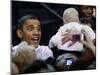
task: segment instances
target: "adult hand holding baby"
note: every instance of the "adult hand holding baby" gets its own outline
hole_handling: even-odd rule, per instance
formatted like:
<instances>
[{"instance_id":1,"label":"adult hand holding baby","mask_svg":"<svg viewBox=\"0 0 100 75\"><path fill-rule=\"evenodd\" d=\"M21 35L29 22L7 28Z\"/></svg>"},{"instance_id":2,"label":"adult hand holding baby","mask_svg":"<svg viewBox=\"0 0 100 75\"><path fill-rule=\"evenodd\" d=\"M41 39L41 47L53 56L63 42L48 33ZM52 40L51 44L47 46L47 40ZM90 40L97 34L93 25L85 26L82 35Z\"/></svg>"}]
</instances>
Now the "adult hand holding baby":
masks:
<instances>
[{"instance_id":1,"label":"adult hand holding baby","mask_svg":"<svg viewBox=\"0 0 100 75\"><path fill-rule=\"evenodd\" d=\"M91 50L92 50L93 54L94 52L94 57L96 55L95 51L96 53L95 48L95 46L93 42L85 31L86 30L82 30L82 32L84 35L85 39L80 41L84 44L85 48L86 47Z\"/></svg>"},{"instance_id":2,"label":"adult hand holding baby","mask_svg":"<svg viewBox=\"0 0 100 75\"><path fill-rule=\"evenodd\" d=\"M69 41L71 41L71 44L70 42L69 47L76 43L78 41L80 41L81 37L81 32L80 32L77 30L68 30L61 36L63 36L62 41L62 45Z\"/></svg>"}]
</instances>

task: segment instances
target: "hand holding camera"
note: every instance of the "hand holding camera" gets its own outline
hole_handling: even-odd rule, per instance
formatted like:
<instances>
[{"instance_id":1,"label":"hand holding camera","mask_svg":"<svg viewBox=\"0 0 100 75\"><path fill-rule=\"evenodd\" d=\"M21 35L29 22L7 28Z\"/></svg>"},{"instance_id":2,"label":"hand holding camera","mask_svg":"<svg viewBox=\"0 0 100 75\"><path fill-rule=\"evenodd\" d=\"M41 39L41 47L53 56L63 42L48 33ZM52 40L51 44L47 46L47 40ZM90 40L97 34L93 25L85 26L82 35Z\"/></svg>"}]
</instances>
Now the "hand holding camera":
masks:
<instances>
[{"instance_id":1,"label":"hand holding camera","mask_svg":"<svg viewBox=\"0 0 100 75\"><path fill-rule=\"evenodd\" d=\"M79 41L84 40L84 34L81 32L77 30L67 30L63 35L62 41L62 45L69 41L73 41L69 44L69 47L76 43L77 42L81 42Z\"/></svg>"}]
</instances>

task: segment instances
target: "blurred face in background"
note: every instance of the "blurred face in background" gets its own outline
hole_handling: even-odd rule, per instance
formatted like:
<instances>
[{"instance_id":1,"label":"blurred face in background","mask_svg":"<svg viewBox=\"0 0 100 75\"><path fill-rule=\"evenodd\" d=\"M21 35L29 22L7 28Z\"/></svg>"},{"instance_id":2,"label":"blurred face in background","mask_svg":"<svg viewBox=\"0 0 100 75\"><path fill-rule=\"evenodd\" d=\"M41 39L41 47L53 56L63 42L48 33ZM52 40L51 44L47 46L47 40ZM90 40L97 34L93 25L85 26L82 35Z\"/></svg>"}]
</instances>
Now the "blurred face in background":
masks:
<instances>
[{"instance_id":1,"label":"blurred face in background","mask_svg":"<svg viewBox=\"0 0 100 75\"><path fill-rule=\"evenodd\" d=\"M41 37L41 30L40 21L37 19L28 19L26 20L25 20L23 24L23 28L18 30L17 33L18 31L18 35L22 40L27 42L28 44L34 46L32 47L37 47L39 44Z\"/></svg>"},{"instance_id":2,"label":"blurred face in background","mask_svg":"<svg viewBox=\"0 0 100 75\"><path fill-rule=\"evenodd\" d=\"M93 14L93 7L89 6L80 6L80 13L85 17L91 17Z\"/></svg>"}]
</instances>

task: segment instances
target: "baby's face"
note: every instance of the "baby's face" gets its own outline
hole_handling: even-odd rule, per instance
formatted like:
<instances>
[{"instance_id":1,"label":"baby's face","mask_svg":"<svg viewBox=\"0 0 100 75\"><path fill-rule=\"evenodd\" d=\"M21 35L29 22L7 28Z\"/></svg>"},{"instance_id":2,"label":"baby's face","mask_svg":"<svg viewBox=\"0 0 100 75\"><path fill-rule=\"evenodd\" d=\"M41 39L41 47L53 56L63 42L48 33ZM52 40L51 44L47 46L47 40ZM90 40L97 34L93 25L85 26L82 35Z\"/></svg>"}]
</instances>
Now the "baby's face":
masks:
<instances>
[{"instance_id":1,"label":"baby's face","mask_svg":"<svg viewBox=\"0 0 100 75\"><path fill-rule=\"evenodd\" d=\"M26 20L23 24L22 35L22 39L28 43L28 44L33 46L36 47L38 46L41 38L41 30L40 21L36 19L30 19Z\"/></svg>"}]
</instances>

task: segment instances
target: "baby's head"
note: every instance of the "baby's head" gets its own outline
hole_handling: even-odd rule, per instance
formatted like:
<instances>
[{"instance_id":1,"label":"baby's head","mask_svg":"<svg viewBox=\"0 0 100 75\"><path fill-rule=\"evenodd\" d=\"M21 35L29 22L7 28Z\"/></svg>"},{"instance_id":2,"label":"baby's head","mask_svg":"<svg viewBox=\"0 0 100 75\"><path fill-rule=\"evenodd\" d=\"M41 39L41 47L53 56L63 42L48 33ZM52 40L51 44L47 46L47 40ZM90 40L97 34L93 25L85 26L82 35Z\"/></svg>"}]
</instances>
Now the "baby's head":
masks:
<instances>
[{"instance_id":1,"label":"baby's head","mask_svg":"<svg viewBox=\"0 0 100 75\"><path fill-rule=\"evenodd\" d=\"M28 48L25 49L25 48L22 50L18 50L16 54L12 56L12 61L16 63L20 70L21 71L23 71L25 68L36 60L37 60L37 56L35 50L31 50Z\"/></svg>"},{"instance_id":2,"label":"baby's head","mask_svg":"<svg viewBox=\"0 0 100 75\"><path fill-rule=\"evenodd\" d=\"M79 22L79 16L78 11L74 8L69 8L65 10L63 14L63 20L64 24L71 22Z\"/></svg>"},{"instance_id":3,"label":"baby's head","mask_svg":"<svg viewBox=\"0 0 100 75\"><path fill-rule=\"evenodd\" d=\"M18 20L18 25L17 34L20 39L27 42L29 45L33 45L33 47L37 47L39 44L41 37L41 24L39 19L34 16L30 15L26 15L22 17L21 17L19 21Z\"/></svg>"}]
</instances>

